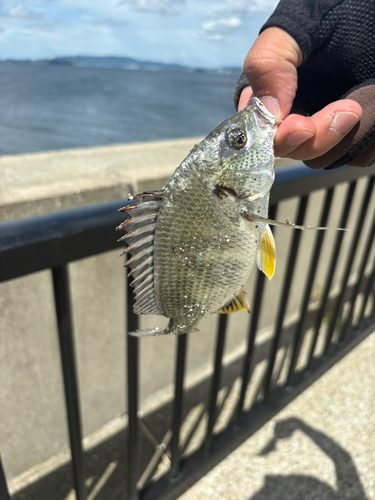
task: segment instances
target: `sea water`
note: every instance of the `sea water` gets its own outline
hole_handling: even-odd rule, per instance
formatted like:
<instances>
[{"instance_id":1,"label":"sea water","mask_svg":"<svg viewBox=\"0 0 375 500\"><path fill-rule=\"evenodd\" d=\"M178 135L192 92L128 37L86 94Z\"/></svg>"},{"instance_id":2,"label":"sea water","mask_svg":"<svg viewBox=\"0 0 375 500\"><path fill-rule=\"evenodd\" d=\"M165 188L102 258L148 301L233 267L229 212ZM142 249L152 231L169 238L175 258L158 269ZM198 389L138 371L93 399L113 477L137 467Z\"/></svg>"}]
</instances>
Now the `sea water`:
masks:
<instances>
[{"instance_id":1,"label":"sea water","mask_svg":"<svg viewBox=\"0 0 375 500\"><path fill-rule=\"evenodd\" d=\"M0 155L81 147L138 142L206 135L222 120L234 113L232 98L234 86L238 75L168 71L146 71L50 65L4 64L0 65Z\"/></svg>"}]
</instances>

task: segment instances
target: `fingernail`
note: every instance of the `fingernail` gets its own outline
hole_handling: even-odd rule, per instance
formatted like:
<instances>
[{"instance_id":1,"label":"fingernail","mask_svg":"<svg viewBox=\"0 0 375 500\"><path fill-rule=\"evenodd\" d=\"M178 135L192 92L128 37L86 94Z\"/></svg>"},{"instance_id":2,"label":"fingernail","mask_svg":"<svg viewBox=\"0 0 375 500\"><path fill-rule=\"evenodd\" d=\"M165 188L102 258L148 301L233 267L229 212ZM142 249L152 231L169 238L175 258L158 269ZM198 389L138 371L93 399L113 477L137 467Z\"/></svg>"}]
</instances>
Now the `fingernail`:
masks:
<instances>
[{"instance_id":1,"label":"fingernail","mask_svg":"<svg viewBox=\"0 0 375 500\"><path fill-rule=\"evenodd\" d=\"M260 98L260 99L265 106L275 117L279 117L280 113L280 109L279 102L278 100L270 96L264 96Z\"/></svg>"},{"instance_id":2,"label":"fingernail","mask_svg":"<svg viewBox=\"0 0 375 500\"><path fill-rule=\"evenodd\" d=\"M352 129L355 124L359 121L359 117L355 113L351 112L336 112L333 116L330 127L330 130L338 135L344 135Z\"/></svg>"},{"instance_id":3,"label":"fingernail","mask_svg":"<svg viewBox=\"0 0 375 500\"><path fill-rule=\"evenodd\" d=\"M294 146L298 146L302 144L312 137L313 137L314 134L310 132L304 131L296 131L294 132L293 132L287 137L285 142L289 145Z\"/></svg>"}]
</instances>

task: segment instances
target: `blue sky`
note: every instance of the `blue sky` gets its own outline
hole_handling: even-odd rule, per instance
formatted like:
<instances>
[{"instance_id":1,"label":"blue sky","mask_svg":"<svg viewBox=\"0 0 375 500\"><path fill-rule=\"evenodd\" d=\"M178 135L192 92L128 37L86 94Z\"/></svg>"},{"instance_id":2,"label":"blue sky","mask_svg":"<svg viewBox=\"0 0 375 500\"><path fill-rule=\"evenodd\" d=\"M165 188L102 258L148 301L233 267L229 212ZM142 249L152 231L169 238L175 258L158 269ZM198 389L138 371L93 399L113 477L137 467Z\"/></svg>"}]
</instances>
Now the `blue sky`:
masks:
<instances>
[{"instance_id":1,"label":"blue sky","mask_svg":"<svg viewBox=\"0 0 375 500\"><path fill-rule=\"evenodd\" d=\"M244 57L257 35L259 29L275 8L278 0L30 0L22 2L15 0L0 0L0 59L38 59L72 55L89 55L102 56L109 55L133 57L138 59L183 64L190 66L212 68L227 66L242 66Z\"/></svg>"}]
</instances>

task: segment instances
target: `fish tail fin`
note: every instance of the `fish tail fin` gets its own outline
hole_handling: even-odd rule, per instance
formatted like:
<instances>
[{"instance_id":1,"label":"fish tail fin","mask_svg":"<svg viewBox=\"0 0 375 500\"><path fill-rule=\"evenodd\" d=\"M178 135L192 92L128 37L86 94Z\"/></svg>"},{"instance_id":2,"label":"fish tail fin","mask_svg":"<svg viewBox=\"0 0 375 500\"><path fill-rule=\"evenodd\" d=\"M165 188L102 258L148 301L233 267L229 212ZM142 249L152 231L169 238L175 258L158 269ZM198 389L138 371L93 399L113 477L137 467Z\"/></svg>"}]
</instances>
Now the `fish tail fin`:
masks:
<instances>
[{"instance_id":1,"label":"fish tail fin","mask_svg":"<svg viewBox=\"0 0 375 500\"><path fill-rule=\"evenodd\" d=\"M178 335L187 333L193 329L197 321L191 324L187 324L183 321L180 322L178 318L170 318L168 325L164 328L157 328L151 329L137 330L133 332L129 332L129 335L139 337L159 336L164 335L173 335L177 334Z\"/></svg>"},{"instance_id":2,"label":"fish tail fin","mask_svg":"<svg viewBox=\"0 0 375 500\"><path fill-rule=\"evenodd\" d=\"M147 337L154 336L169 335L174 334L173 327L171 330L171 324L175 323L174 322L171 318L168 324L165 328L161 328L155 327L157 328L147 329L137 330L133 332L129 332L129 335L137 337Z\"/></svg>"},{"instance_id":3,"label":"fish tail fin","mask_svg":"<svg viewBox=\"0 0 375 500\"><path fill-rule=\"evenodd\" d=\"M127 333L131 336L138 337L144 337L157 336L169 334L169 332L165 331L168 329L155 328L153 329L147 329L137 330L133 332L131 332Z\"/></svg>"}]
</instances>

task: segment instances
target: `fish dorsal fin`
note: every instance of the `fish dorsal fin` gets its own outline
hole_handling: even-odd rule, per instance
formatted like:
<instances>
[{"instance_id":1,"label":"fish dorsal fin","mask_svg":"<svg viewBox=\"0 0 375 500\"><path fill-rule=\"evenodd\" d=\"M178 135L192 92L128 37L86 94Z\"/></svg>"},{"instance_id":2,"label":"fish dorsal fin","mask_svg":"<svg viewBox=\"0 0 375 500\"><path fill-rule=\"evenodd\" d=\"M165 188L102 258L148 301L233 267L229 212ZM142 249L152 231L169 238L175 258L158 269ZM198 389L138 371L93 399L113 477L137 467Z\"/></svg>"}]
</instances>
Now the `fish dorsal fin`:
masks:
<instances>
[{"instance_id":1,"label":"fish dorsal fin","mask_svg":"<svg viewBox=\"0 0 375 500\"><path fill-rule=\"evenodd\" d=\"M163 191L155 191L140 194L133 197L134 204L123 208L119 210L128 213L129 218L116 229L124 229L127 233L117 241L125 241L128 245L121 255L128 253L132 256L125 265L132 269L129 274L133 279L131 284L134 288L135 299L134 312L137 314L162 314L156 302L154 283L154 237L157 220L163 196Z\"/></svg>"},{"instance_id":2,"label":"fish dorsal fin","mask_svg":"<svg viewBox=\"0 0 375 500\"><path fill-rule=\"evenodd\" d=\"M259 247L257 255L257 264L259 269L266 275L270 281L273 276L275 271L276 265L276 251L274 238L269 226L270 225L266 225Z\"/></svg>"},{"instance_id":3,"label":"fish dorsal fin","mask_svg":"<svg viewBox=\"0 0 375 500\"><path fill-rule=\"evenodd\" d=\"M218 311L217 312L221 314L225 314L232 313L240 311L246 311L250 313L250 308L249 303L246 296L246 291L245 293L242 289L241 292L222 308Z\"/></svg>"}]
</instances>

